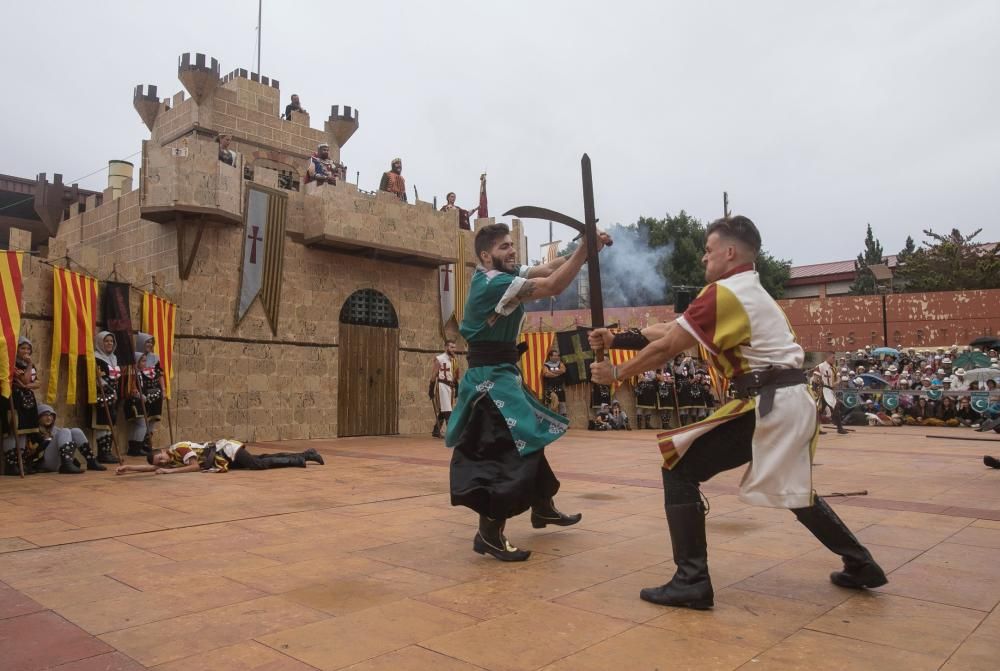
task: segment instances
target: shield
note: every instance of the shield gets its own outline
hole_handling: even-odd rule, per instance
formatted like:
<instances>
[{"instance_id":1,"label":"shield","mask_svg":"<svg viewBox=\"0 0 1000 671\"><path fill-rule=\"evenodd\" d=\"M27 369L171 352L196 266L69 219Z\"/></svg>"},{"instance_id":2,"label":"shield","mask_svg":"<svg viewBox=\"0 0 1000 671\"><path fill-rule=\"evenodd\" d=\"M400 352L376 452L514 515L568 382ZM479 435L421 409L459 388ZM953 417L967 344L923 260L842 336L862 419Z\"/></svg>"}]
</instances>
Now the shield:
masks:
<instances>
[{"instance_id":1,"label":"shield","mask_svg":"<svg viewBox=\"0 0 1000 671\"><path fill-rule=\"evenodd\" d=\"M899 392L885 392L882 397L882 403L883 407L890 411L896 410L899 406Z\"/></svg>"},{"instance_id":2,"label":"shield","mask_svg":"<svg viewBox=\"0 0 1000 671\"><path fill-rule=\"evenodd\" d=\"M823 399L827 405L832 408L836 406L837 400L834 390L828 387L824 387L822 390Z\"/></svg>"},{"instance_id":3,"label":"shield","mask_svg":"<svg viewBox=\"0 0 1000 671\"><path fill-rule=\"evenodd\" d=\"M975 391L970 393L971 399L971 408L979 414L983 414L988 410L990 402L989 401L989 391Z\"/></svg>"},{"instance_id":4,"label":"shield","mask_svg":"<svg viewBox=\"0 0 1000 671\"><path fill-rule=\"evenodd\" d=\"M943 390L939 389L928 389L926 392L927 397L931 400L935 401L939 401L943 396Z\"/></svg>"},{"instance_id":5,"label":"shield","mask_svg":"<svg viewBox=\"0 0 1000 671\"><path fill-rule=\"evenodd\" d=\"M859 401L859 395L854 390L847 390L842 393L841 400L846 408L852 409L858 405Z\"/></svg>"}]
</instances>

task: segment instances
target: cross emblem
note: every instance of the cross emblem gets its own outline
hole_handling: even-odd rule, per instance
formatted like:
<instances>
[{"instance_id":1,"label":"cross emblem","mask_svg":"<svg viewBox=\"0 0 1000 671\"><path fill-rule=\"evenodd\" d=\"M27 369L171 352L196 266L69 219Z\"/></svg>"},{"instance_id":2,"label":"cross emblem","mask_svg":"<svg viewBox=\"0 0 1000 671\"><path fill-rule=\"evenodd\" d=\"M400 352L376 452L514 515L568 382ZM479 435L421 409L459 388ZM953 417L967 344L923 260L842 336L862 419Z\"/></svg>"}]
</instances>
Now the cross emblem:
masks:
<instances>
[{"instance_id":1,"label":"cross emblem","mask_svg":"<svg viewBox=\"0 0 1000 671\"><path fill-rule=\"evenodd\" d=\"M578 333L572 335L570 339L573 349L572 353L562 355L562 360L567 366L574 365L577 367L577 371L578 379L582 381L589 379L587 372L587 360L594 360L594 352L588 349L584 350L581 343L581 335Z\"/></svg>"},{"instance_id":2,"label":"cross emblem","mask_svg":"<svg viewBox=\"0 0 1000 671\"><path fill-rule=\"evenodd\" d=\"M263 237L259 237L259 226L252 226L252 233L246 237L252 241L250 260L250 263L256 263L256 250L258 241L263 241Z\"/></svg>"},{"instance_id":3,"label":"cross emblem","mask_svg":"<svg viewBox=\"0 0 1000 671\"><path fill-rule=\"evenodd\" d=\"M444 274L444 281L442 290L446 292L450 290L450 282L449 284L450 274L453 272L449 266L441 266L440 272Z\"/></svg>"}]
</instances>

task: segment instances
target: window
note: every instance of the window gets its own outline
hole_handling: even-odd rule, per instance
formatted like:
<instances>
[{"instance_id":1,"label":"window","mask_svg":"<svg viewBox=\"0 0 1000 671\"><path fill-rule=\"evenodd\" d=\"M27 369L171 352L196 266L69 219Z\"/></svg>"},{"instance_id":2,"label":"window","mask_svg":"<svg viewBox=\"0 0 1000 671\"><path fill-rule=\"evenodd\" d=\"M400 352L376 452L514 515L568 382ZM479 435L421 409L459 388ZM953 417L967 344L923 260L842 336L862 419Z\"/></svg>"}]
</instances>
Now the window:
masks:
<instances>
[{"instance_id":1,"label":"window","mask_svg":"<svg viewBox=\"0 0 1000 671\"><path fill-rule=\"evenodd\" d=\"M343 305L340 315L340 323L389 328L398 328L398 321L396 313L389 299L383 294L373 289L363 289L353 293Z\"/></svg>"}]
</instances>

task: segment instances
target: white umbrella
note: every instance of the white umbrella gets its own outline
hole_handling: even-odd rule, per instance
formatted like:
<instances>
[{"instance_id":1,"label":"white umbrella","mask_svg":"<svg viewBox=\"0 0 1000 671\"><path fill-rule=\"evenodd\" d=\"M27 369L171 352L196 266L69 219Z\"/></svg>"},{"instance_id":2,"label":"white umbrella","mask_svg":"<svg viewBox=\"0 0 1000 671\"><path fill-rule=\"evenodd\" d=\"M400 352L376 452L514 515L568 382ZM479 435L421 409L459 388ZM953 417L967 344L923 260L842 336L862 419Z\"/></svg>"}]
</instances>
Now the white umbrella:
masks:
<instances>
[{"instance_id":1,"label":"white umbrella","mask_svg":"<svg viewBox=\"0 0 1000 671\"><path fill-rule=\"evenodd\" d=\"M978 382L982 385L986 380L1000 378L1000 369L988 368L979 368L970 370L965 373L964 380L967 383L974 381Z\"/></svg>"}]
</instances>

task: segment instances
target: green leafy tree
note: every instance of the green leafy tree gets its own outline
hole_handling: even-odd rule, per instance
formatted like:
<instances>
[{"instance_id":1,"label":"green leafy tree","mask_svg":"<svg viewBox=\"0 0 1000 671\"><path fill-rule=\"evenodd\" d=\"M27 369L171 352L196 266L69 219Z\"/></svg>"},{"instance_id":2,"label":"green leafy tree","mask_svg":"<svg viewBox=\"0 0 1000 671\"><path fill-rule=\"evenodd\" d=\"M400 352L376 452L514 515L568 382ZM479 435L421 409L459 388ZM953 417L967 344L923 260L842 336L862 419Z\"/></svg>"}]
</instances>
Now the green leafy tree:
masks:
<instances>
[{"instance_id":1,"label":"green leafy tree","mask_svg":"<svg viewBox=\"0 0 1000 671\"><path fill-rule=\"evenodd\" d=\"M916 251L916 246L912 236L908 235L904 247L897 255L897 263L905 263L908 257Z\"/></svg>"},{"instance_id":2,"label":"green leafy tree","mask_svg":"<svg viewBox=\"0 0 1000 671\"><path fill-rule=\"evenodd\" d=\"M756 263L756 268L762 285L773 298L777 299L783 296L786 284L790 277L791 261L774 258L771 254L762 249Z\"/></svg>"},{"instance_id":3,"label":"green leafy tree","mask_svg":"<svg viewBox=\"0 0 1000 671\"><path fill-rule=\"evenodd\" d=\"M853 295L871 295L877 293L876 281L873 274L869 269L869 265L875 265L884 263L883 249L881 243L874 236L870 222L867 226L864 251L859 254L855 262L856 277L848 292Z\"/></svg>"},{"instance_id":4,"label":"green leafy tree","mask_svg":"<svg viewBox=\"0 0 1000 671\"><path fill-rule=\"evenodd\" d=\"M676 215L672 216L668 213L663 219L641 217L636 225L641 229L647 228L650 247L668 246L671 250L657 270L667 279L670 288L665 298L668 304L674 301L674 286L692 286L699 287L704 284L704 270L701 260L703 255L706 235L704 223L682 210Z\"/></svg>"},{"instance_id":5,"label":"green leafy tree","mask_svg":"<svg viewBox=\"0 0 1000 671\"><path fill-rule=\"evenodd\" d=\"M908 291L951 291L1000 288L1000 245L975 242L982 229L977 230L967 236L962 234L958 229L952 229L951 234L938 234L929 229L922 232L930 241L925 241L921 247L906 255L904 262L897 269L895 274L906 286Z\"/></svg>"}]
</instances>

